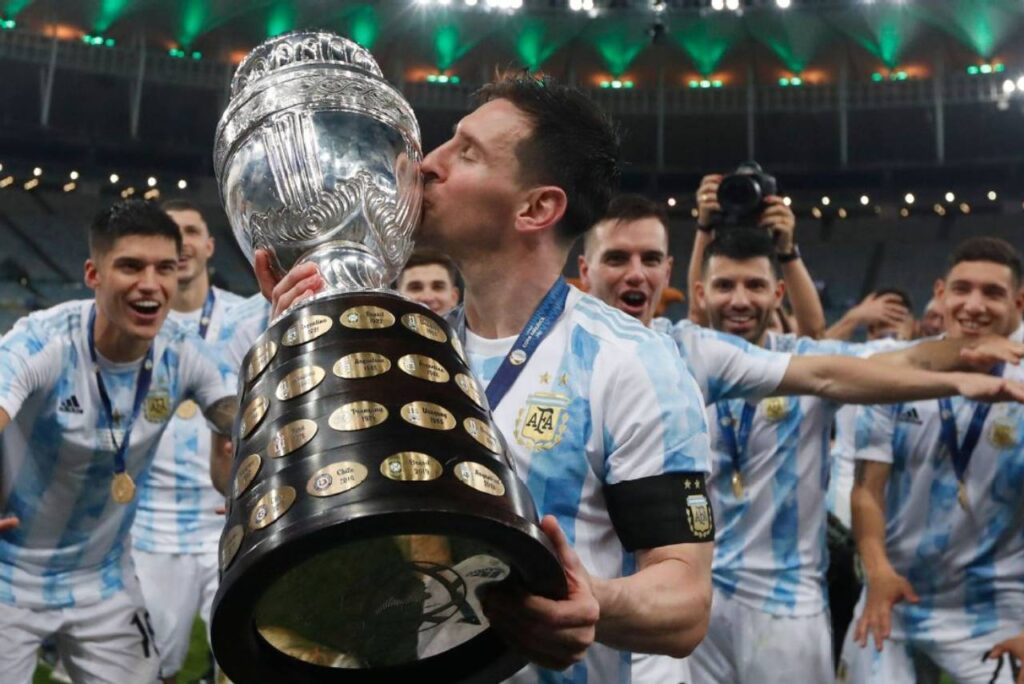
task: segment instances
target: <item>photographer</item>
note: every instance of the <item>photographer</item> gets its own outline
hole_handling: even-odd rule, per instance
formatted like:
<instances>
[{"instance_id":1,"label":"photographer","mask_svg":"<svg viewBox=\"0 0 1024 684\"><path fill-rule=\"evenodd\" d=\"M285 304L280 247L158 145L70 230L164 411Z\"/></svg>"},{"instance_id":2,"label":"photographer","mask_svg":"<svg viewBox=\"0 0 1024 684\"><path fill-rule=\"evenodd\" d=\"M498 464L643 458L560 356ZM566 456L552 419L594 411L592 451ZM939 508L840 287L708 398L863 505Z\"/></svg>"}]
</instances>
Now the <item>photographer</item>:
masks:
<instances>
[{"instance_id":1,"label":"photographer","mask_svg":"<svg viewBox=\"0 0 1024 684\"><path fill-rule=\"evenodd\" d=\"M720 174L711 174L703 177L696 195L698 211L697 230L688 271L688 286L691 294L701 277L701 265L705 248L714 237L715 231L742 225L762 227L772 232L776 255L781 266L781 273L797 324L796 333L802 336L820 338L825 330L825 317L815 286L802 260L794 238L795 217L792 211L775 192L775 179L763 173L757 164L747 163L740 166L735 173L727 177ZM690 294L689 319L706 327L708 320L697 299ZM725 209L720 201L719 189L724 181L726 186Z\"/></svg>"}]
</instances>

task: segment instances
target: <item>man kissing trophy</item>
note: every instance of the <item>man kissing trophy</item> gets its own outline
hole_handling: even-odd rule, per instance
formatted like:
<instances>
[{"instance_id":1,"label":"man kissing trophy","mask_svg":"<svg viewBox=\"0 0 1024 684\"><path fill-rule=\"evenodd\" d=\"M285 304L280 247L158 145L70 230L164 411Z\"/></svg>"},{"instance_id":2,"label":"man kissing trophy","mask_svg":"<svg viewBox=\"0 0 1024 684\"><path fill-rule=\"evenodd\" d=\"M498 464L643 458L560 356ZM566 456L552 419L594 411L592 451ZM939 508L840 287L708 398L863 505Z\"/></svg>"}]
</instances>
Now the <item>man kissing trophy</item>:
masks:
<instances>
[{"instance_id":1,"label":"man kissing trophy","mask_svg":"<svg viewBox=\"0 0 1024 684\"><path fill-rule=\"evenodd\" d=\"M479 385L472 376L456 335L441 317L388 289L410 253L421 200L419 127L409 104L385 81L373 57L359 45L330 33L297 32L270 39L245 57L232 80L230 102L217 128L214 167L233 233L251 263L257 250L267 250L273 268L282 274L300 262L314 261L326 283L324 290L280 315L247 354L239 376L241 410L236 429L233 478L220 554L222 580L212 611L212 644L219 664L234 682L368 682L403 681L497 682L526 663L490 631L477 592L491 581L520 581L532 592L558 597L566 592L565 576L542 530L527 488L516 476Z\"/></svg>"}]
</instances>

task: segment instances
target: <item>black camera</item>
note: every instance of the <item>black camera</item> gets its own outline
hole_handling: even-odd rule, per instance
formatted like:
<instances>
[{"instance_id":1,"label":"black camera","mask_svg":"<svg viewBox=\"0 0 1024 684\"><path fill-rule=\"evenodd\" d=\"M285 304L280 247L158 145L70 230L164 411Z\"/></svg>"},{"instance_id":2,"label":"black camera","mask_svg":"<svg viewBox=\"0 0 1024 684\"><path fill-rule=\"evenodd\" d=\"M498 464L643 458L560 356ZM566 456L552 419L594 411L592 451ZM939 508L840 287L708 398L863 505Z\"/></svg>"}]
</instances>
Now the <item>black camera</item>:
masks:
<instances>
[{"instance_id":1,"label":"black camera","mask_svg":"<svg viewBox=\"0 0 1024 684\"><path fill-rule=\"evenodd\" d=\"M740 164L733 173L728 175L721 181L716 195L721 209L720 226L756 226L758 217L764 209L766 197L777 194L777 183L774 177L764 172L759 164L750 160Z\"/></svg>"}]
</instances>

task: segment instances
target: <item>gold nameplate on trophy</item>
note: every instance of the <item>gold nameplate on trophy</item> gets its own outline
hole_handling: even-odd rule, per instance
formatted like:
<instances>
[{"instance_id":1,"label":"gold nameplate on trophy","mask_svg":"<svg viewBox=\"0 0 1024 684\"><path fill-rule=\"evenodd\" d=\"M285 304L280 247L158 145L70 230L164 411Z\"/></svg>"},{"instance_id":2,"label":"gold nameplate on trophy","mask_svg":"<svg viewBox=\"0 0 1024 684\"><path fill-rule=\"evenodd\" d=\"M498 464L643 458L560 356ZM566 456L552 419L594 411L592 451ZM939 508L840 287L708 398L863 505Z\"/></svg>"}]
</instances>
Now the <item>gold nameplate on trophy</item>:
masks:
<instances>
[{"instance_id":1,"label":"gold nameplate on trophy","mask_svg":"<svg viewBox=\"0 0 1024 684\"><path fill-rule=\"evenodd\" d=\"M246 369L246 381L250 383L264 371L276 354L278 349L277 344L271 340L266 340L254 347Z\"/></svg>"},{"instance_id":2,"label":"gold nameplate on trophy","mask_svg":"<svg viewBox=\"0 0 1024 684\"><path fill-rule=\"evenodd\" d=\"M451 430L456 426L457 422L453 414L445 408L437 404L424 401L414 401L403 406L400 412L403 419L408 423L433 430Z\"/></svg>"},{"instance_id":3,"label":"gold nameplate on trophy","mask_svg":"<svg viewBox=\"0 0 1024 684\"><path fill-rule=\"evenodd\" d=\"M231 563L238 551L244 536L244 527L240 524L233 527L225 533L222 539L220 550L220 567L222 571Z\"/></svg>"},{"instance_id":4,"label":"gold nameplate on trophy","mask_svg":"<svg viewBox=\"0 0 1024 684\"><path fill-rule=\"evenodd\" d=\"M291 371L277 386L275 395L279 400L286 401L302 395L319 385L326 376L326 372L318 366L308 366Z\"/></svg>"},{"instance_id":5,"label":"gold nameplate on trophy","mask_svg":"<svg viewBox=\"0 0 1024 684\"><path fill-rule=\"evenodd\" d=\"M240 438L246 439L250 434L264 418L270 406L270 402L265 396L258 396L251 401L244 411L239 425Z\"/></svg>"},{"instance_id":6,"label":"gold nameplate on trophy","mask_svg":"<svg viewBox=\"0 0 1024 684\"><path fill-rule=\"evenodd\" d=\"M395 322L395 316L386 309L377 306L365 305L350 308L341 314L339 319L341 324L349 329L374 330L391 327Z\"/></svg>"},{"instance_id":7,"label":"gold nameplate on trophy","mask_svg":"<svg viewBox=\"0 0 1024 684\"><path fill-rule=\"evenodd\" d=\"M300 419L289 423L276 432L271 440L268 452L274 458L280 458L297 450L312 440L317 433L318 427L315 421L308 419Z\"/></svg>"},{"instance_id":8,"label":"gold nameplate on trophy","mask_svg":"<svg viewBox=\"0 0 1024 684\"><path fill-rule=\"evenodd\" d=\"M475 404L481 408L485 408L482 395L476 382L471 376L459 372L455 377L455 382L458 386Z\"/></svg>"},{"instance_id":9,"label":"gold nameplate on trophy","mask_svg":"<svg viewBox=\"0 0 1024 684\"><path fill-rule=\"evenodd\" d=\"M407 354L399 359L397 364L400 369L411 376L437 383L446 383L450 378L448 371L437 361L427 356L416 354Z\"/></svg>"},{"instance_id":10,"label":"gold nameplate on trophy","mask_svg":"<svg viewBox=\"0 0 1024 684\"><path fill-rule=\"evenodd\" d=\"M302 318L287 329L282 338L282 344L288 347L297 346L318 338L330 330L333 325L333 321L330 317L323 315L314 315Z\"/></svg>"},{"instance_id":11,"label":"gold nameplate on trophy","mask_svg":"<svg viewBox=\"0 0 1024 684\"><path fill-rule=\"evenodd\" d=\"M236 498L242 495L252 482L262 465L262 459L259 454L253 453L248 456L242 461L237 470L234 482L234 495Z\"/></svg>"},{"instance_id":12,"label":"gold nameplate on trophy","mask_svg":"<svg viewBox=\"0 0 1024 684\"><path fill-rule=\"evenodd\" d=\"M492 429L487 423L474 417L466 418L463 424L466 431L479 443L491 451L497 454L501 454L501 442Z\"/></svg>"},{"instance_id":13,"label":"gold nameplate on trophy","mask_svg":"<svg viewBox=\"0 0 1024 684\"><path fill-rule=\"evenodd\" d=\"M356 379L374 377L386 373L391 367L391 363L388 358L380 354L372 352L356 352L343 357L336 362L333 367L333 372L336 376L347 379Z\"/></svg>"},{"instance_id":14,"label":"gold nameplate on trophy","mask_svg":"<svg viewBox=\"0 0 1024 684\"><path fill-rule=\"evenodd\" d=\"M331 415L328 422L331 428L340 431L356 431L366 429L383 423L388 418L388 409L381 404L370 401L356 401L344 405L334 411Z\"/></svg>"},{"instance_id":15,"label":"gold nameplate on trophy","mask_svg":"<svg viewBox=\"0 0 1024 684\"><path fill-rule=\"evenodd\" d=\"M457 336L452 336L451 341L452 346L456 351L458 355L463 362L468 364L468 360L465 353L464 349L460 341Z\"/></svg>"},{"instance_id":16,"label":"gold nameplate on trophy","mask_svg":"<svg viewBox=\"0 0 1024 684\"><path fill-rule=\"evenodd\" d=\"M427 481L437 479L444 472L441 465L435 458L423 453L411 452L400 452L386 458L381 464L380 471L387 478L398 481Z\"/></svg>"},{"instance_id":17,"label":"gold nameplate on trophy","mask_svg":"<svg viewBox=\"0 0 1024 684\"><path fill-rule=\"evenodd\" d=\"M410 330L424 337L437 342L446 342L448 338L446 334L438 324L425 315L417 313L410 313L402 316L401 320L403 325Z\"/></svg>"},{"instance_id":18,"label":"gold nameplate on trophy","mask_svg":"<svg viewBox=\"0 0 1024 684\"><path fill-rule=\"evenodd\" d=\"M494 472L482 464L470 461L465 461L456 465L454 469L455 477L468 486L480 492L494 496L503 496L506 491L504 484Z\"/></svg>"},{"instance_id":19,"label":"gold nameplate on trophy","mask_svg":"<svg viewBox=\"0 0 1024 684\"><path fill-rule=\"evenodd\" d=\"M341 461L330 464L316 471L308 482L306 489L309 494L319 497L328 497L354 489L365 481L368 475L368 470L363 464L353 461Z\"/></svg>"},{"instance_id":20,"label":"gold nameplate on trophy","mask_svg":"<svg viewBox=\"0 0 1024 684\"><path fill-rule=\"evenodd\" d=\"M250 529L255 530L264 529L285 514L295 501L296 495L295 489L289 486L284 486L270 491L258 499L249 519Z\"/></svg>"}]
</instances>

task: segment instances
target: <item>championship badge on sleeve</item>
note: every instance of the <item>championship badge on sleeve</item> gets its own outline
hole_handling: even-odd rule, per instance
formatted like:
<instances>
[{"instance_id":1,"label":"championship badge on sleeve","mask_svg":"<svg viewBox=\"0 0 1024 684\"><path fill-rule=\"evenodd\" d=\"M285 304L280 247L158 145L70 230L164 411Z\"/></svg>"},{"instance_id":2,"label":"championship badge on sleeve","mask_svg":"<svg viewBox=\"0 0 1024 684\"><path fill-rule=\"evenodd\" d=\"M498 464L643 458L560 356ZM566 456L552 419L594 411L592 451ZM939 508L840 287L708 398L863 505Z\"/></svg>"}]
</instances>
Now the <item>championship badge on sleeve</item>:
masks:
<instances>
[{"instance_id":1,"label":"championship badge on sleeve","mask_svg":"<svg viewBox=\"0 0 1024 684\"><path fill-rule=\"evenodd\" d=\"M772 422L777 422L783 420L788 414L789 410L787 397L770 397L762 400L762 405L765 417Z\"/></svg>"}]
</instances>

